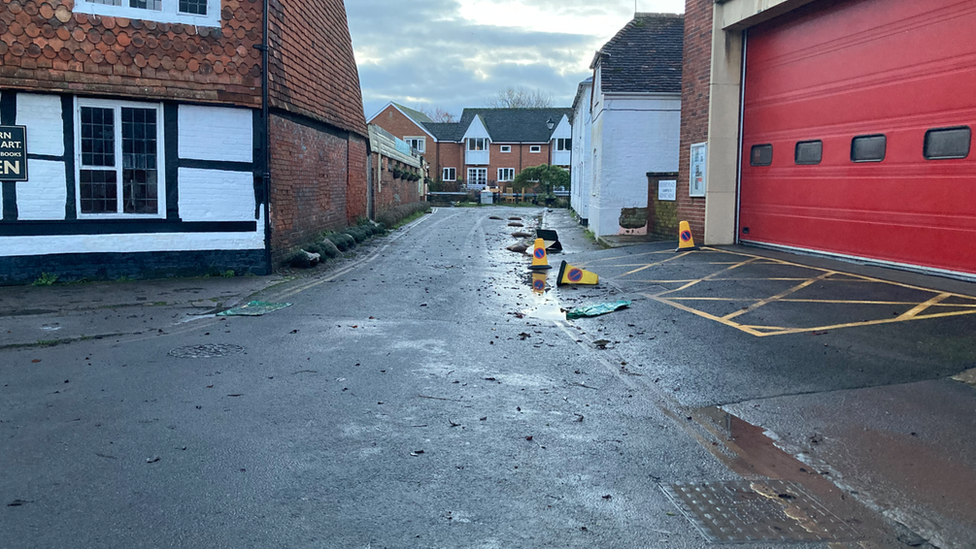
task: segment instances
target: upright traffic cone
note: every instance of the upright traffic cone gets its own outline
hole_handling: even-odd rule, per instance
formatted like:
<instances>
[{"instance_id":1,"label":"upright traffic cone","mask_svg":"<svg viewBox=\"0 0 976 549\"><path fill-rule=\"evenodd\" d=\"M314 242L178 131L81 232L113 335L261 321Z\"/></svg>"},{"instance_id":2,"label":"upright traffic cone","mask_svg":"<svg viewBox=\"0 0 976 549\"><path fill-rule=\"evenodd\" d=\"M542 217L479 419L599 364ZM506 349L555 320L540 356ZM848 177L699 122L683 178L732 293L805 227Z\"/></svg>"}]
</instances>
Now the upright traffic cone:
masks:
<instances>
[{"instance_id":1,"label":"upright traffic cone","mask_svg":"<svg viewBox=\"0 0 976 549\"><path fill-rule=\"evenodd\" d=\"M588 285L595 285L599 283L599 278L597 274L582 269L571 265L562 260L557 281L557 286L561 286L573 284Z\"/></svg>"},{"instance_id":2,"label":"upright traffic cone","mask_svg":"<svg viewBox=\"0 0 976 549\"><path fill-rule=\"evenodd\" d=\"M529 269L535 271L548 270L552 268L548 263L546 250L543 238L537 238L535 241L534 246L532 263Z\"/></svg>"},{"instance_id":3,"label":"upright traffic cone","mask_svg":"<svg viewBox=\"0 0 976 549\"><path fill-rule=\"evenodd\" d=\"M687 221L681 221L679 224L679 245L675 252L698 250L698 248L695 244L691 230L690 225Z\"/></svg>"},{"instance_id":4,"label":"upright traffic cone","mask_svg":"<svg viewBox=\"0 0 976 549\"><path fill-rule=\"evenodd\" d=\"M544 294L546 287L547 274L543 271L532 272L533 292L540 294Z\"/></svg>"}]
</instances>

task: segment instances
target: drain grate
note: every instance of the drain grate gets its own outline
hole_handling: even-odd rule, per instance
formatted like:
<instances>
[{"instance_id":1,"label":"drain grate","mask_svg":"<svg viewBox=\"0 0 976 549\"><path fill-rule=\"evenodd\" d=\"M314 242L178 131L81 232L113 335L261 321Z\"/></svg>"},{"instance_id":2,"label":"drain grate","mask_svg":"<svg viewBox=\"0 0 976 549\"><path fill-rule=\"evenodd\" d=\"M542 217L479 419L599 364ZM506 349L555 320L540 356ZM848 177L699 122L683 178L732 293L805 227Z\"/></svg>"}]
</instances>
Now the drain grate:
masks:
<instances>
[{"instance_id":1,"label":"drain grate","mask_svg":"<svg viewBox=\"0 0 976 549\"><path fill-rule=\"evenodd\" d=\"M793 483L779 480L758 480L705 483L683 483L661 488L670 499L710 542L813 541L849 541L857 538L857 532Z\"/></svg>"},{"instance_id":2,"label":"drain grate","mask_svg":"<svg viewBox=\"0 0 976 549\"><path fill-rule=\"evenodd\" d=\"M167 354L177 358L214 358L235 355L243 352L244 348L238 345L224 344L203 344L197 345L179 347L172 350Z\"/></svg>"}]
</instances>

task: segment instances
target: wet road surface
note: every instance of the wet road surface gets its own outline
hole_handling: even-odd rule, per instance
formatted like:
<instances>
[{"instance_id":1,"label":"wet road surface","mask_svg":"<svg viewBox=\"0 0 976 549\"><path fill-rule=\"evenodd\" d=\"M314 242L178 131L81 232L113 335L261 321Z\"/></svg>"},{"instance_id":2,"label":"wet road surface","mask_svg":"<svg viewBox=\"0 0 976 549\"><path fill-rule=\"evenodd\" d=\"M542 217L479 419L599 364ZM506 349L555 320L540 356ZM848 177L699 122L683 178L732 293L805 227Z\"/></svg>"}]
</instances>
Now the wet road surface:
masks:
<instances>
[{"instance_id":1,"label":"wet road surface","mask_svg":"<svg viewBox=\"0 0 976 549\"><path fill-rule=\"evenodd\" d=\"M757 426L772 422L739 409L770 410L775 398L788 399L778 417L790 417L798 395L939 380L960 370L972 351L961 335L973 325L969 317L947 317L919 336L921 321L761 338L653 298L667 284L634 282L608 268L600 288L559 288L541 301L531 294L525 269L529 258L503 250L512 241L509 215L531 227L541 220L565 233L563 258L600 273L599 261L622 252L596 249L563 213L523 208L441 209L403 231L377 240L348 267L266 294L294 305L259 318L205 318L158 334L0 352L0 547L707 547L718 542L679 488L698 485L733 494L729 520L772 528L800 525L781 540L754 543L752 547L907 547L912 534L862 501L851 487L777 449ZM608 316L569 322L547 320L554 308L633 298L634 306ZM226 345L227 357L179 358L173 350L209 344ZM929 341L957 341L942 356L912 342L910 335ZM971 387L956 384L960 400L972 403ZM797 421L795 431L806 436L807 426Z\"/></svg>"}]
</instances>

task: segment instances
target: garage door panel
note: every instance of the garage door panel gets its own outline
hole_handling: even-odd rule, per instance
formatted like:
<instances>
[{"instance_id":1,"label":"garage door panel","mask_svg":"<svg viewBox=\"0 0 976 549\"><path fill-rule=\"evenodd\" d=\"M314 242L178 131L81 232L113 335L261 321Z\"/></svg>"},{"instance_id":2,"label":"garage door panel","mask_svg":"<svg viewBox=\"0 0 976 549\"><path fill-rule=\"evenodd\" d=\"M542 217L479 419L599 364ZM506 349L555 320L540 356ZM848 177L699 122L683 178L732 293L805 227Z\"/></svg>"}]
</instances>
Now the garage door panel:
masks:
<instances>
[{"instance_id":1,"label":"garage door panel","mask_svg":"<svg viewBox=\"0 0 976 549\"><path fill-rule=\"evenodd\" d=\"M965 125L976 128L976 40L972 40L976 19L976 2L953 0L840 0L814 3L748 32L744 108L740 223L742 240L829 252L966 273L976 273L976 156L952 160L926 160L922 152L927 129ZM850 160L852 138L872 133L887 137L883 162L855 163ZM795 165L794 148L798 141L822 140L823 158L818 165ZM757 144L773 144L773 163L769 166L750 166L750 148Z\"/></svg>"}]
</instances>

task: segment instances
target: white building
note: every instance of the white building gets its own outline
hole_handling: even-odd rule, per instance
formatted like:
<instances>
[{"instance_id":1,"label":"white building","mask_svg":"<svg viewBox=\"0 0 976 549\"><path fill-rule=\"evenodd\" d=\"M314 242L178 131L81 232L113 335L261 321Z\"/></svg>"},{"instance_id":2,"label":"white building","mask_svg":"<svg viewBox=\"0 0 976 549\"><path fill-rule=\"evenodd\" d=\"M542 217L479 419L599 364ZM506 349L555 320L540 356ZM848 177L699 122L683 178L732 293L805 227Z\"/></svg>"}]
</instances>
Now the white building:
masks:
<instances>
[{"instance_id":1,"label":"white building","mask_svg":"<svg viewBox=\"0 0 976 549\"><path fill-rule=\"evenodd\" d=\"M588 225L590 192L592 183L591 161L586 160L591 157L591 144L592 124L591 107L592 85L593 79L590 77L580 83L573 106L572 143L571 198L571 206L573 210L579 217L580 223L584 226Z\"/></svg>"},{"instance_id":2,"label":"white building","mask_svg":"<svg viewBox=\"0 0 976 549\"><path fill-rule=\"evenodd\" d=\"M588 173L592 174L588 195L579 195L577 211L597 236L624 234L647 234L648 172L677 172L679 164L683 15L639 13L595 55L591 68L594 72L590 105L589 142L586 146L586 117L574 123L585 134L573 140L585 146L577 158L583 165L574 165L574 173L583 179L580 191L586 192Z\"/></svg>"}]
</instances>

